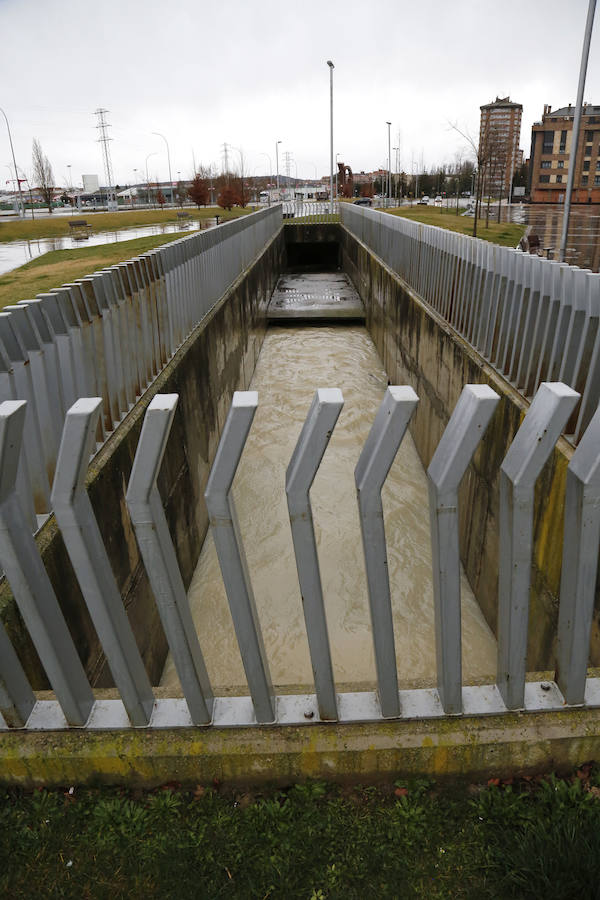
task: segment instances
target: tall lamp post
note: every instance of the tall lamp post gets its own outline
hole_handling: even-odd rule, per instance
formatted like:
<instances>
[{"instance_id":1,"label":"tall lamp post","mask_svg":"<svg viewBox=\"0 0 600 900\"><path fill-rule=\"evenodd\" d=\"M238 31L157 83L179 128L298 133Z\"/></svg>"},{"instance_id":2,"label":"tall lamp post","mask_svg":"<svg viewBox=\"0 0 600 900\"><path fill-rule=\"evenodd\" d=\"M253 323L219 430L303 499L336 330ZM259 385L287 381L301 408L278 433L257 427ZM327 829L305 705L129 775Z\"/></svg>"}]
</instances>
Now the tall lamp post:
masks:
<instances>
[{"instance_id":1,"label":"tall lamp post","mask_svg":"<svg viewBox=\"0 0 600 900\"><path fill-rule=\"evenodd\" d=\"M146 176L147 194L147 201L148 207L150 204L150 189L149 184L148 165L148 161L150 157L158 154L155 152L151 152L153 153L148 154L145 161Z\"/></svg>"},{"instance_id":2,"label":"tall lamp post","mask_svg":"<svg viewBox=\"0 0 600 900\"><path fill-rule=\"evenodd\" d=\"M333 75L334 63L328 59L327 64L330 70L330 214L333 214Z\"/></svg>"},{"instance_id":3,"label":"tall lamp post","mask_svg":"<svg viewBox=\"0 0 600 900\"><path fill-rule=\"evenodd\" d=\"M391 126L391 122L387 121L386 123L388 127L388 188L387 192L388 196L388 206L391 199L391 134L390 130Z\"/></svg>"},{"instance_id":4,"label":"tall lamp post","mask_svg":"<svg viewBox=\"0 0 600 900\"><path fill-rule=\"evenodd\" d=\"M589 0L589 4L583 44L573 129L568 176L564 208L559 254L559 262L564 262L568 232L572 192L574 179L582 111L583 98L593 23L595 11L596 0Z\"/></svg>"},{"instance_id":5,"label":"tall lamp post","mask_svg":"<svg viewBox=\"0 0 600 900\"><path fill-rule=\"evenodd\" d=\"M276 184L278 196L278 202L280 198L279 193L280 182L279 181L279 167L278 148L279 144L283 141L279 140L275 143L276 155Z\"/></svg>"},{"instance_id":6,"label":"tall lamp post","mask_svg":"<svg viewBox=\"0 0 600 900\"><path fill-rule=\"evenodd\" d=\"M395 192L396 196L396 200L398 200L399 190L399 183L398 185L399 180L398 175L399 177L399 153L400 147L395 147L391 149L393 149L395 153L395 173L396 181L396 190Z\"/></svg>"},{"instance_id":7,"label":"tall lamp post","mask_svg":"<svg viewBox=\"0 0 600 900\"><path fill-rule=\"evenodd\" d=\"M13 163L20 201L21 207L20 215L24 217L25 210L22 193L19 181L18 173L11 133L9 123L6 114L2 108L0 108L5 120L8 133L10 147L12 155Z\"/></svg>"},{"instance_id":8,"label":"tall lamp post","mask_svg":"<svg viewBox=\"0 0 600 900\"><path fill-rule=\"evenodd\" d=\"M160 137L164 140L166 146L167 152L168 166L170 187L171 193L171 202L173 205L173 185L171 171L171 166L169 146L166 138L163 134L156 132L151 133Z\"/></svg>"}]
</instances>

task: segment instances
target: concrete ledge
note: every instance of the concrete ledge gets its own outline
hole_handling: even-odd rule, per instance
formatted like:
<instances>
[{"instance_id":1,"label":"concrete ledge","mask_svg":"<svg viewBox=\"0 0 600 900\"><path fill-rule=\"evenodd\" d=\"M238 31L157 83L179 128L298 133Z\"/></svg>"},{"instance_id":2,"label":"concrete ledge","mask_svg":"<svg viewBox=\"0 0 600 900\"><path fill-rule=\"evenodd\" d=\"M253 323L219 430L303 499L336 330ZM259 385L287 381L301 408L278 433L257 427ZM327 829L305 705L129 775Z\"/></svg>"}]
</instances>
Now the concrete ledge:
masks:
<instances>
[{"instance_id":1,"label":"concrete ledge","mask_svg":"<svg viewBox=\"0 0 600 900\"><path fill-rule=\"evenodd\" d=\"M215 779L229 784L284 784L308 778L365 782L412 776L426 776L477 779L570 769L585 761L600 758L600 710L569 709L558 712L522 713L437 720L347 725L322 724L297 727L264 726L236 729L141 729L106 732L5 733L0 735L0 784L25 787L108 784L149 787L172 781L184 784L212 783Z\"/></svg>"}]
</instances>

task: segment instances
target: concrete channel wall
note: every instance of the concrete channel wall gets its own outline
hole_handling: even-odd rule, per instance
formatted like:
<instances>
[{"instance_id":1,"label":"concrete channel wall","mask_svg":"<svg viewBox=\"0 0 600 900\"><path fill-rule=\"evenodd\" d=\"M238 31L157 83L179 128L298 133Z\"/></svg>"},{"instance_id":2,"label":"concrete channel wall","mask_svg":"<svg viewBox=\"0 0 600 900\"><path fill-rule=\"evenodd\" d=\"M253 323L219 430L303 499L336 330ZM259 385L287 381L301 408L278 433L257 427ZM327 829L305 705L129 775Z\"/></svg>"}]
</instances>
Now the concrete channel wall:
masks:
<instances>
[{"instance_id":1,"label":"concrete channel wall","mask_svg":"<svg viewBox=\"0 0 600 900\"><path fill-rule=\"evenodd\" d=\"M151 681L158 682L167 653L167 644L125 504L125 494L146 408L156 393L179 393L179 402L158 482L184 582L188 587L208 525L203 493L234 390L248 387L266 330L266 307L283 263L284 249L281 229L246 272L240 277L198 325L94 458L85 482L109 556L110 562ZM113 682L53 515L37 534L38 547L93 687L108 687ZM0 586L0 615L34 688L44 689L48 685L39 660L19 615L6 579Z\"/></svg>"},{"instance_id":2,"label":"concrete channel wall","mask_svg":"<svg viewBox=\"0 0 600 900\"><path fill-rule=\"evenodd\" d=\"M392 384L411 384L421 400L409 426L423 464L427 467L464 385L468 383L489 384L503 399L469 468L460 490L460 533L461 555L467 576L490 627L496 632L497 618L499 533L498 529L500 465L530 404L430 307L423 302L398 275L394 273L346 229L340 226L343 267L354 283L366 307L367 325ZM547 669L553 666L558 610L566 469L573 452L571 445L561 437L536 486L535 537L528 642L528 670ZM592 630L591 665L597 665L600 658L600 634L597 609Z\"/></svg>"}]
</instances>

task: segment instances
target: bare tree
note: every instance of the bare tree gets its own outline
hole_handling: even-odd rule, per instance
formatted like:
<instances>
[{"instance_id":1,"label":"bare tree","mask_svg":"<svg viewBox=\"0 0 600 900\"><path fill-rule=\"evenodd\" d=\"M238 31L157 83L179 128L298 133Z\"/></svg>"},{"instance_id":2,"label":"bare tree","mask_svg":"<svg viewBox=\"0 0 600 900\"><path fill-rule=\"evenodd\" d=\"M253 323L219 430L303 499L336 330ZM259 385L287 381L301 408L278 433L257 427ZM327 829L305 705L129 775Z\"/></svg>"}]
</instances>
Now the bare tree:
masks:
<instances>
[{"instance_id":1,"label":"bare tree","mask_svg":"<svg viewBox=\"0 0 600 900\"><path fill-rule=\"evenodd\" d=\"M34 138L32 148L32 155L33 177L45 203L48 207L49 213L52 214L53 210L52 206L54 190L54 178L51 164L43 152L42 148L38 140Z\"/></svg>"},{"instance_id":2,"label":"bare tree","mask_svg":"<svg viewBox=\"0 0 600 900\"><path fill-rule=\"evenodd\" d=\"M473 229L473 236L476 237L477 233L477 223L478 219L481 214L481 205L484 183L492 148L491 132L488 123L480 135L479 143L475 141L468 131L463 131L454 123L449 123L452 129L462 136L467 142L475 158L477 166L477 176L475 205Z\"/></svg>"}]
</instances>

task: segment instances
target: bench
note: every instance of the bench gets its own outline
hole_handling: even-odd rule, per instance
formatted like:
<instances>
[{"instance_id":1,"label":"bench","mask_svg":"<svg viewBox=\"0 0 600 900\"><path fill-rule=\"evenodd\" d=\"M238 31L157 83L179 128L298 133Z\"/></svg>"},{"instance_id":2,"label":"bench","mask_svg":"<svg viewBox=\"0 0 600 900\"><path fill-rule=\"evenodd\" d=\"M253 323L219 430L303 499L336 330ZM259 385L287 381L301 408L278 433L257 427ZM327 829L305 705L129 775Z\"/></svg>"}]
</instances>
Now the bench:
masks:
<instances>
[{"instance_id":1,"label":"bench","mask_svg":"<svg viewBox=\"0 0 600 900\"><path fill-rule=\"evenodd\" d=\"M85 221L87 220L70 220L68 223L71 231L80 230L91 231L93 226Z\"/></svg>"},{"instance_id":2,"label":"bench","mask_svg":"<svg viewBox=\"0 0 600 900\"><path fill-rule=\"evenodd\" d=\"M184 219L190 219L191 217L189 213L185 212L177 212L176 215L177 219L181 220Z\"/></svg>"}]
</instances>

